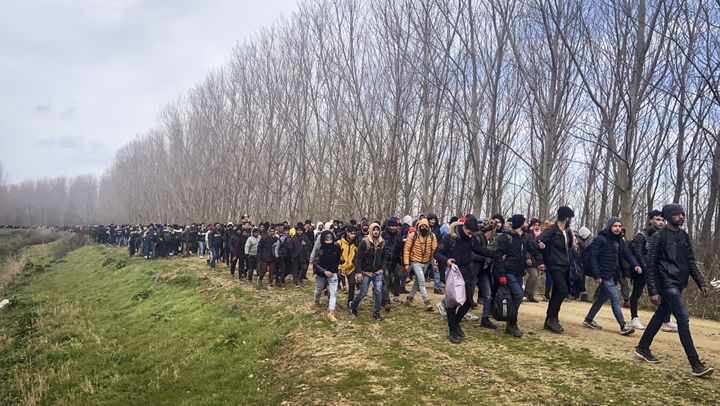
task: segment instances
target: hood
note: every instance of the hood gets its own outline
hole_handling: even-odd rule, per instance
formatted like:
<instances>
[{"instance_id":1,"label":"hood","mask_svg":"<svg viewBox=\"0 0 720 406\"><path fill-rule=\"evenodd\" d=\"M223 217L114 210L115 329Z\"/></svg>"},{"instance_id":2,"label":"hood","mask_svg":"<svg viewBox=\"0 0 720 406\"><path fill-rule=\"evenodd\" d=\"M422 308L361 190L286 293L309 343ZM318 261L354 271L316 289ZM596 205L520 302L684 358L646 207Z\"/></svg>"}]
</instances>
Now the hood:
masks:
<instances>
[{"instance_id":1,"label":"hood","mask_svg":"<svg viewBox=\"0 0 720 406\"><path fill-rule=\"evenodd\" d=\"M464 222L458 221L451 223L449 227L449 233L452 239L453 238L454 239L458 237L457 230L458 226L460 226L464 225Z\"/></svg>"},{"instance_id":2,"label":"hood","mask_svg":"<svg viewBox=\"0 0 720 406\"><path fill-rule=\"evenodd\" d=\"M325 230L320 235L320 239L321 245L329 245L325 243L325 238L329 235L333 237L333 241L334 239L334 235L331 231Z\"/></svg>"},{"instance_id":3,"label":"hood","mask_svg":"<svg viewBox=\"0 0 720 406\"><path fill-rule=\"evenodd\" d=\"M423 227L427 228L430 232L432 231L430 227L429 222L427 219L422 219L416 224L415 229L418 232Z\"/></svg>"},{"instance_id":4,"label":"hood","mask_svg":"<svg viewBox=\"0 0 720 406\"><path fill-rule=\"evenodd\" d=\"M324 230L330 230L331 226L333 226L333 222L327 222L325 223L324 224Z\"/></svg>"},{"instance_id":5,"label":"hood","mask_svg":"<svg viewBox=\"0 0 720 406\"><path fill-rule=\"evenodd\" d=\"M383 240L382 236L382 231L377 239L372 238L372 233L375 228L376 228L381 231L381 226L377 223L372 223L369 227L368 231L368 235L364 237L364 239L368 245L377 246L385 241Z\"/></svg>"},{"instance_id":6,"label":"hood","mask_svg":"<svg viewBox=\"0 0 720 406\"><path fill-rule=\"evenodd\" d=\"M591 232L587 227L583 226L578 231L578 235L581 239L586 240L591 234Z\"/></svg>"},{"instance_id":7,"label":"hood","mask_svg":"<svg viewBox=\"0 0 720 406\"><path fill-rule=\"evenodd\" d=\"M403 219L402 223L408 226L412 226L413 220L413 219L410 215L406 215Z\"/></svg>"},{"instance_id":8,"label":"hood","mask_svg":"<svg viewBox=\"0 0 720 406\"><path fill-rule=\"evenodd\" d=\"M613 216L609 217L605 227L604 231L611 232L610 230L612 225L613 224L617 222L622 222L620 218L616 216Z\"/></svg>"},{"instance_id":9,"label":"hood","mask_svg":"<svg viewBox=\"0 0 720 406\"><path fill-rule=\"evenodd\" d=\"M315 230L316 232L320 232L321 231L320 228L321 224L323 226L325 225L321 222L318 222L316 225Z\"/></svg>"}]
</instances>

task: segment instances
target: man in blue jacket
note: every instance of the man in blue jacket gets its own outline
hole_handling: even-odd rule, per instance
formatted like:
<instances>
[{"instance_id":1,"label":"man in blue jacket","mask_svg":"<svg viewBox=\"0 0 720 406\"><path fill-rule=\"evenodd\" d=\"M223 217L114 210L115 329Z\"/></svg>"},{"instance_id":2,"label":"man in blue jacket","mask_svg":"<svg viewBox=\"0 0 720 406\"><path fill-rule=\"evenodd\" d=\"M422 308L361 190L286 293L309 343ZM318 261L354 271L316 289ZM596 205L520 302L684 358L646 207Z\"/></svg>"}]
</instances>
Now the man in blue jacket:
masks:
<instances>
[{"instance_id":1,"label":"man in blue jacket","mask_svg":"<svg viewBox=\"0 0 720 406\"><path fill-rule=\"evenodd\" d=\"M625 322L620 301L615 285L615 281L619 273L620 260L624 259L640 274L642 270L622 235L622 223L619 217L610 217L604 230L599 233L590 246L590 273L599 285L597 294L583 324L591 329L602 329L600 325L593 320L595 316L606 301L610 299L613 312L616 319L620 326L620 334L626 336L632 334L635 330Z\"/></svg>"}]
</instances>

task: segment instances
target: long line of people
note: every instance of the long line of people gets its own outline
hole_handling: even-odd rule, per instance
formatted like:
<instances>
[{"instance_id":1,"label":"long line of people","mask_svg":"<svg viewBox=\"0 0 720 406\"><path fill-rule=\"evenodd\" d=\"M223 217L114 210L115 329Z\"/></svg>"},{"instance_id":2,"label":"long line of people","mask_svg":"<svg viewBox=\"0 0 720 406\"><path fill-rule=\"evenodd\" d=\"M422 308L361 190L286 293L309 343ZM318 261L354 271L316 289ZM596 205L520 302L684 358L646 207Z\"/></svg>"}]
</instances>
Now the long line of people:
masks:
<instances>
[{"instance_id":1,"label":"long line of people","mask_svg":"<svg viewBox=\"0 0 720 406\"><path fill-rule=\"evenodd\" d=\"M118 244L118 239L126 243L131 257L141 253L144 258L198 255L216 272L218 262L225 262L231 274L242 281L271 289L285 284L290 276L295 287L302 287L311 268L315 281L313 297L316 306L321 307L323 292L328 297L327 319L336 323L338 292L346 293L345 304L350 314L357 316L372 284L372 317L380 322L394 305L414 306L418 291L425 311L438 310L447 320L449 342L459 344L466 338L461 323L476 321L478 327L496 329L492 310L501 297L505 306L511 305L504 332L512 337L523 337L517 316L522 302L537 303L536 292L541 274L547 275L543 299L548 302L543 329L559 334L565 332L559 318L564 301L577 299L593 303L581 324L592 329L603 329L594 318L608 300L622 336L628 336L639 330L645 330L635 350L636 356L649 363L659 362L649 349L659 329L678 332L694 376L708 376L714 369L700 361L691 338L688 313L680 296L691 276L704 296L709 293L695 261L690 239L683 229L685 214L681 205L671 204L648 213L648 225L629 241L625 238L622 219L610 216L604 229L593 236L588 227L572 228L573 209L561 205L554 221L543 224L539 219L516 214L507 220L499 213L484 221L469 214L442 225L435 214L400 218L393 216L381 222L368 219L314 223L309 220L295 224L261 222L255 226L246 213L240 223L212 224L125 226L94 227L92 235L97 242ZM467 298L461 303L441 301L433 305L425 281L432 281L433 294L441 294L450 269L461 274L460 296ZM638 304L645 287L657 309L647 327L639 319ZM593 298L587 295L586 280L594 280L598 285ZM623 307L630 308L630 322L624 320ZM481 306L481 317L473 315L470 310ZM678 323L670 322L672 314Z\"/></svg>"}]
</instances>

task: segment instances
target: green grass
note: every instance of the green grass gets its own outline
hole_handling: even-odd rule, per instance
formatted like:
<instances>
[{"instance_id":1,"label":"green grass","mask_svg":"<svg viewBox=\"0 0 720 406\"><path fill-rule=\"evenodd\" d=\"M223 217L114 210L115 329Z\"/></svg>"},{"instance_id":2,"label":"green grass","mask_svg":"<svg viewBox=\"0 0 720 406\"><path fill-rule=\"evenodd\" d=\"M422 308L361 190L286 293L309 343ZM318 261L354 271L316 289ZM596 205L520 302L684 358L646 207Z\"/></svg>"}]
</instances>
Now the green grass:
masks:
<instances>
[{"instance_id":1,"label":"green grass","mask_svg":"<svg viewBox=\"0 0 720 406\"><path fill-rule=\"evenodd\" d=\"M0 333L6 341L0 360L0 404L32 403L37 400L52 404L119 404L138 403L161 404L209 404L245 402L275 404L280 402L279 393L271 389L272 379L263 363L279 346L284 336L298 321L285 318L274 324L265 323L274 310L247 306L250 300L238 291L224 292L211 299L199 289L209 283L186 272L173 279L163 279L157 277L178 267L171 261L126 260L121 251L95 246L88 246L71 253L63 262L50 264L47 256L35 256L33 264L14 287L12 307L0 315ZM245 311L241 317L223 307L223 303L232 300L242 304Z\"/></svg>"},{"instance_id":2,"label":"green grass","mask_svg":"<svg viewBox=\"0 0 720 406\"><path fill-rule=\"evenodd\" d=\"M405 405L428 404L607 404L644 404L645 394L653 392L655 403L719 403L720 393L712 381L663 372L640 363L595 356L587 349L570 348L546 336L529 331L522 339L511 339L501 333L466 326L467 342L457 346L446 343L444 318L415 309L395 305L384 323L375 323L370 316L371 297L362 302L358 319L341 312L336 326L322 319L312 306L311 287L267 290L231 281L224 272L213 273L198 259L143 260L126 258L125 250L94 245L85 246L57 260L53 243L26 248L29 260L10 288L11 307L0 312L0 404L266 404L391 403ZM339 293L338 308L346 296Z\"/></svg>"}]
</instances>

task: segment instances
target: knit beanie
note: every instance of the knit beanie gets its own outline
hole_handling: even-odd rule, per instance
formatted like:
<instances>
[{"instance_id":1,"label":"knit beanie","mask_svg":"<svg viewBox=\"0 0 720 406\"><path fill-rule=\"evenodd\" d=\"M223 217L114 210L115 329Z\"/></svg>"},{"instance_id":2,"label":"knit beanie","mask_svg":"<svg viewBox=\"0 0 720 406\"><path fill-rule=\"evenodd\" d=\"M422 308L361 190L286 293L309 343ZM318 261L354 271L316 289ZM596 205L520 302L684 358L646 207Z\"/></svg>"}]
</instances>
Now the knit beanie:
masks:
<instances>
[{"instance_id":1,"label":"knit beanie","mask_svg":"<svg viewBox=\"0 0 720 406\"><path fill-rule=\"evenodd\" d=\"M516 214L511 217L511 225L513 230L517 229L523 226L526 220L526 218L521 214Z\"/></svg>"},{"instance_id":2,"label":"knit beanie","mask_svg":"<svg viewBox=\"0 0 720 406\"><path fill-rule=\"evenodd\" d=\"M560 206L557 212L557 217L558 221L563 221L568 219L574 217L574 213L572 209L566 206Z\"/></svg>"},{"instance_id":3,"label":"knit beanie","mask_svg":"<svg viewBox=\"0 0 720 406\"><path fill-rule=\"evenodd\" d=\"M680 213L684 213L684 209L680 204L674 203L673 203L665 205L662 209L662 214L665 219L669 220L672 216Z\"/></svg>"}]
</instances>

